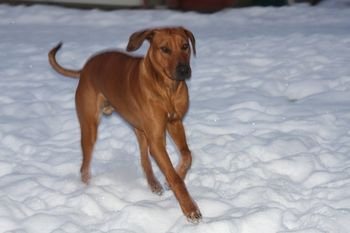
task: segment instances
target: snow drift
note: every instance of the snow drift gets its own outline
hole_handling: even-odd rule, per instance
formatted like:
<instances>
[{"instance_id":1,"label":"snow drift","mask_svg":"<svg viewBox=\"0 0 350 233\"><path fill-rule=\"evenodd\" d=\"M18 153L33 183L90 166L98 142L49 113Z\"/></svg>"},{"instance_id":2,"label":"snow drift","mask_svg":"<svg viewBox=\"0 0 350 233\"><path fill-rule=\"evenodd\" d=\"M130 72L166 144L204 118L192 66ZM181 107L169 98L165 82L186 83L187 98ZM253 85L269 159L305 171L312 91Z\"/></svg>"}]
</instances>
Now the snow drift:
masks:
<instances>
[{"instance_id":1,"label":"snow drift","mask_svg":"<svg viewBox=\"0 0 350 233\"><path fill-rule=\"evenodd\" d=\"M0 218L0 232L52 233L67 232L128 232L221 232L263 233L286 232L315 232L350 233L350 123L350 8L346 1L325 1L316 8L304 4L281 8L261 7L227 10L209 15L158 10L124 10L105 12L94 10L76 10L45 6L15 7L0 5ZM80 141L80 130L75 112L74 95L77 81L61 77L53 71L47 62L47 52L59 41L64 41L64 49L58 55L59 62L66 67L80 68L91 54L107 48L125 49L129 35L140 28L182 24L195 34L197 42L197 57L192 60L193 75L189 83L191 106L184 123L194 160L186 181L189 191L200 207L204 218L198 226L187 223L171 191L166 192L160 197L152 194L148 188L139 163L139 154L135 136L130 128L115 114L101 121L92 169L93 177L90 186L80 183L79 168L81 160ZM169 140L168 150L174 163L177 163L177 153ZM143 54L147 48L146 42L138 53ZM163 177L157 169L157 176Z\"/></svg>"}]
</instances>

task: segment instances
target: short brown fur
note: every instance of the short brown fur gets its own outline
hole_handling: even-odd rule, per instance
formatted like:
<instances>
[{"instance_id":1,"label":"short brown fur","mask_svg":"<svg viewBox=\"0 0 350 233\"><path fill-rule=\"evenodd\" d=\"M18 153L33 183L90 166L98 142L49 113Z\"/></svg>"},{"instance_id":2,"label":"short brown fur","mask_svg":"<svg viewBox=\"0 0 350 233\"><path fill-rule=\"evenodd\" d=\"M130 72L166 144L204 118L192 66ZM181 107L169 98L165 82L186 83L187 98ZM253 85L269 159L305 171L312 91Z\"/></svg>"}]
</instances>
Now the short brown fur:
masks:
<instances>
[{"instance_id":1,"label":"short brown fur","mask_svg":"<svg viewBox=\"0 0 350 233\"><path fill-rule=\"evenodd\" d=\"M56 62L55 55L62 45L61 43L49 52L49 61L53 68L58 72L66 76L79 78L79 83L76 92L76 108L81 128L81 143L83 154L83 160L81 168L81 177L83 182L87 184L90 179L90 165L92 157L93 148L97 138L97 130L101 113L111 114L114 109L133 126L139 145L141 157L141 163L151 190L160 195L164 190L154 175L149 157L150 153L165 176L170 188L174 193L186 217L193 222L201 220L201 214L196 204L191 197L184 183L185 176L191 165L192 160L191 153L187 144L182 120L188 109L189 103L188 91L185 79L189 78L191 74L190 64L191 46L195 55L195 39L192 33L184 28L177 28L164 28L145 30L132 34L127 47L127 51L137 50L146 39L150 42L150 46L145 57L136 57L117 51L109 51L98 54L90 58L80 71L65 69ZM166 131L172 137L181 155L180 161L175 170L166 151Z\"/></svg>"}]
</instances>

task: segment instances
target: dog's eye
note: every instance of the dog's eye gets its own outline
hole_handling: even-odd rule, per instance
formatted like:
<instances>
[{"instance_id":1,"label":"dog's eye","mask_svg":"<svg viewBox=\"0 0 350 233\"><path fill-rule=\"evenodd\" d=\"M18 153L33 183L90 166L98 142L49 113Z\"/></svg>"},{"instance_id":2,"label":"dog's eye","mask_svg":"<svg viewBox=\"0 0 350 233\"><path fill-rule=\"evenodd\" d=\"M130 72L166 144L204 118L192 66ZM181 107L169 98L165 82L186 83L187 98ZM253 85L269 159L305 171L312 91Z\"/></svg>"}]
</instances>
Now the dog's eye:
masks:
<instances>
[{"instance_id":1,"label":"dog's eye","mask_svg":"<svg viewBox=\"0 0 350 233\"><path fill-rule=\"evenodd\" d=\"M162 46L161 49L163 53L170 54L171 52L171 51L168 47Z\"/></svg>"},{"instance_id":2,"label":"dog's eye","mask_svg":"<svg viewBox=\"0 0 350 233\"><path fill-rule=\"evenodd\" d=\"M187 44L183 44L181 48L183 50L187 50L189 48L189 44L185 43Z\"/></svg>"}]
</instances>

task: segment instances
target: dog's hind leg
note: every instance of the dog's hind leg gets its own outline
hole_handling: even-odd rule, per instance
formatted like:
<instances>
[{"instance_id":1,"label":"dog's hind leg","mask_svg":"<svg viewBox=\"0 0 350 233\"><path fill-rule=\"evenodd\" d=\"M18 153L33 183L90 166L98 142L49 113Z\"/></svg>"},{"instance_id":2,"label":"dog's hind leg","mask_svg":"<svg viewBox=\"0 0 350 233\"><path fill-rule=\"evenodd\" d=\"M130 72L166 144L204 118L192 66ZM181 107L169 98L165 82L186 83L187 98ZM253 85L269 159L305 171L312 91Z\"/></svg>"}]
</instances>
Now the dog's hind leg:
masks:
<instances>
[{"instance_id":1,"label":"dog's hind leg","mask_svg":"<svg viewBox=\"0 0 350 233\"><path fill-rule=\"evenodd\" d=\"M97 137L97 130L102 109L104 100L103 96L98 94L92 87L88 80L83 77L79 80L79 84L76 93L76 108L80 124L81 130L81 143L83 155L83 159L81 167L81 178L84 183L88 184L90 179L90 168L92 157L93 150Z\"/></svg>"},{"instance_id":2,"label":"dog's hind leg","mask_svg":"<svg viewBox=\"0 0 350 233\"><path fill-rule=\"evenodd\" d=\"M150 159L149 158L149 150L146 138L144 134L145 133L140 130L135 128L135 134L136 134L139 145L141 158L141 163L149 185L153 193L155 193L159 195L162 195L163 191L163 189L159 182L154 175Z\"/></svg>"}]
</instances>

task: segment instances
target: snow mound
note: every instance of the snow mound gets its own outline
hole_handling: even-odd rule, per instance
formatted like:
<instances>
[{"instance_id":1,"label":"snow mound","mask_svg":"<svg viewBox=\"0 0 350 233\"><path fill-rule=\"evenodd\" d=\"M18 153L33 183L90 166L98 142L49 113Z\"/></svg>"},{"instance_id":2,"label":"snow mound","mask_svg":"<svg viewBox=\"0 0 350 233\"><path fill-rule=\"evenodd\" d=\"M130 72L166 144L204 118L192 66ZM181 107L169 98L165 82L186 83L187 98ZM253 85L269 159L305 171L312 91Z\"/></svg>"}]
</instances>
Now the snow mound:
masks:
<instances>
[{"instance_id":1,"label":"snow mound","mask_svg":"<svg viewBox=\"0 0 350 233\"><path fill-rule=\"evenodd\" d=\"M165 10L122 10L105 12L97 10L77 10L43 6L0 6L0 227L0 232L42 233L107 232L112 233L173 232L268 233L283 232L306 233L350 233L350 123L350 9L346 0L324 1L318 7L311 7L306 4L297 4L291 7L231 9L213 14L182 13ZM130 34L140 29L165 25L182 25L191 30L196 38L198 55L192 61L193 76L189 82L191 106L184 122L189 144L193 154L193 165L186 180L187 187L203 213L203 221L197 225L188 224L173 194L168 190L160 197L152 194L147 185L140 166L138 147L133 131L116 114L101 120L92 169L93 176L90 186L80 183L79 168L81 161L80 130L75 111L74 98L77 80L63 78L52 70L47 61L47 52L61 40L65 45L58 55L59 62L69 68L80 68L91 54L107 48L125 49ZM169 139L168 150L174 163L178 161L176 150ZM147 48L146 43L136 54L144 54ZM165 180L155 165L156 175Z\"/></svg>"}]
</instances>

